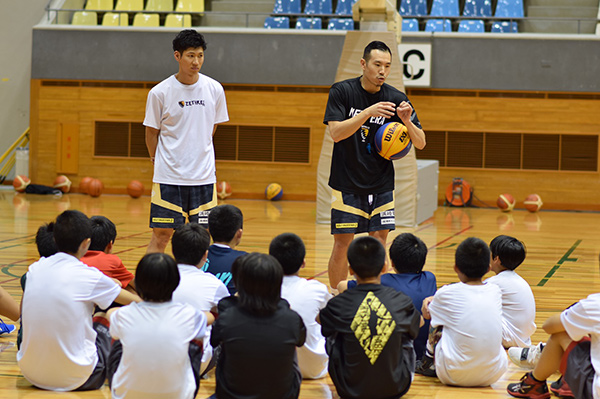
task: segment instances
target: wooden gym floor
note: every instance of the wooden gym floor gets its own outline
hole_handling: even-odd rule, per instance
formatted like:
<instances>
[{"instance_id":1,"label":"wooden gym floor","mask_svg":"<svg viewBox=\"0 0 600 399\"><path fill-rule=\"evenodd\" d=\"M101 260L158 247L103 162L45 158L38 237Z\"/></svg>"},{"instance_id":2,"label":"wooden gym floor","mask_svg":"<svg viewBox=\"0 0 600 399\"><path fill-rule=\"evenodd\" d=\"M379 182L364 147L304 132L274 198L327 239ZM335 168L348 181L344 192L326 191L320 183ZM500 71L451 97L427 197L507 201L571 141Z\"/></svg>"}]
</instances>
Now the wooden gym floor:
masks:
<instances>
[{"instance_id":1,"label":"wooden gym floor","mask_svg":"<svg viewBox=\"0 0 600 399\"><path fill-rule=\"evenodd\" d=\"M488 242L498 234L512 235L525 242L528 250L527 260L517 270L531 284L536 300L538 329L533 338L534 343L547 339L540 326L548 316L558 312L579 299L600 290L600 280L598 264L600 225L600 213L543 211L533 214L520 209L506 214L496 209L458 208L440 207L433 218L414 228L399 228L390 235L390 242L399 232L412 232L422 238L428 246L429 252L425 269L435 272L439 286L458 280L452 270L455 247L464 239L470 236L479 237ZM148 224L149 198L132 199L125 196L109 195L93 198L80 194L68 194L61 197L15 194L11 186L0 186L0 282L19 303L21 296L19 278L38 257L34 237L39 226L54 219L59 213L67 209L78 209L89 215L105 215L117 225L118 235L114 251L132 272L143 254L150 238ZM302 237L307 247L306 267L300 272L303 277L327 281L327 263L333 241L327 225L315 225L315 204L311 202L240 200L226 200L231 204L238 206L244 214L244 234L239 248L246 251L267 252L269 241L277 234L289 231L294 232ZM92 392L52 393L33 388L22 376L16 362L16 333L0 338L0 398L110 398L108 387ZM524 371L510 363L509 369L500 381L490 387L476 388L444 387L437 379L417 376L406 398L499 398L508 397L505 391L508 382L518 381ZM336 398L335 390L329 378L318 380L304 381L300 398ZM214 392L214 374L202 382L197 398L206 398Z\"/></svg>"}]
</instances>

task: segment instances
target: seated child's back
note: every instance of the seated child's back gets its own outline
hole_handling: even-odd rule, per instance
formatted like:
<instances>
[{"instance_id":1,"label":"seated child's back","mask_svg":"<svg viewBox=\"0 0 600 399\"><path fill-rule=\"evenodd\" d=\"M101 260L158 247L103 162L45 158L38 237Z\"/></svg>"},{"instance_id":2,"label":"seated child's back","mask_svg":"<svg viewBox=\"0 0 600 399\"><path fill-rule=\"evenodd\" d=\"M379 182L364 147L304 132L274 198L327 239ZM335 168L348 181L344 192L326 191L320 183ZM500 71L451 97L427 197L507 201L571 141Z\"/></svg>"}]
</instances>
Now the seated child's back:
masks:
<instances>
[{"instance_id":1,"label":"seated child's back","mask_svg":"<svg viewBox=\"0 0 600 399\"><path fill-rule=\"evenodd\" d=\"M471 386L485 386L496 382L507 369L507 357L502 345L502 314L500 289L496 285L482 283L481 279L490 269L490 252L486 243L476 238L468 238L458 246L455 256L455 269L461 282L442 287L436 293L428 307L432 327L443 327L441 338L435 349L435 370L440 381L448 385Z\"/></svg>"},{"instance_id":2,"label":"seated child's back","mask_svg":"<svg viewBox=\"0 0 600 399\"><path fill-rule=\"evenodd\" d=\"M496 275L484 281L497 285L502 293L503 341L504 348L515 347L528 347L532 344L530 337L536 330L535 318L536 314L536 304L530 285L514 270L525 260L525 246L514 237L501 235L491 240L490 247L492 258L491 269Z\"/></svg>"}]
</instances>

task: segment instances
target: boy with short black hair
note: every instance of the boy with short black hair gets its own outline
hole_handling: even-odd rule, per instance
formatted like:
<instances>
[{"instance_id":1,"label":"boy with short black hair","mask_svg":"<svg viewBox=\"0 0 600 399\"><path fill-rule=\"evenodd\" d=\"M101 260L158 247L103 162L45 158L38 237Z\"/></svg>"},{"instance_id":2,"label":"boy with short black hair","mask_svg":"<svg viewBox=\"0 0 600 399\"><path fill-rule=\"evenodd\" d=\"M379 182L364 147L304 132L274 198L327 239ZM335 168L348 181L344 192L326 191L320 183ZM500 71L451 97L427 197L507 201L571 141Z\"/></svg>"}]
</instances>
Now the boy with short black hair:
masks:
<instances>
[{"instance_id":1,"label":"boy with short black hair","mask_svg":"<svg viewBox=\"0 0 600 399\"><path fill-rule=\"evenodd\" d=\"M106 379L106 365L111 338L108 332L108 321L102 317L96 317L92 320L92 311L94 304L106 309L115 300L123 305L140 299L123 289L97 269L88 267L79 260L88 250L92 231L91 222L83 213L69 209L58 216L54 225L54 239L60 252L47 258L43 258L29 267L26 284L22 299L23 340L16 359L25 378L38 388L61 391L99 389Z\"/></svg>"},{"instance_id":2,"label":"boy with short black hair","mask_svg":"<svg viewBox=\"0 0 600 399\"><path fill-rule=\"evenodd\" d=\"M215 320L210 313L203 313L186 304L171 300L173 293L181 280L175 260L168 255L161 253L154 253L143 256L136 269L136 284L143 302L116 309L111 309L108 314L111 322L110 332L115 340L110 353L110 368L108 377L113 398L138 398L151 399L166 398L193 399L196 395L199 385L198 369L200 365L202 354L202 340L206 333L206 326Z\"/></svg>"},{"instance_id":3,"label":"boy with short black hair","mask_svg":"<svg viewBox=\"0 0 600 399\"><path fill-rule=\"evenodd\" d=\"M234 261L240 256L247 253L244 251L239 251L234 248L239 245L241 240L243 231L243 215L240 209L232 205L227 204L220 205L212 209L208 217L208 224L209 232L213 240L213 244L209 248L207 260L201 270L211 273L221 280L226 286L231 295L236 294L236 288L231 273L231 267Z\"/></svg>"},{"instance_id":4,"label":"boy with short black hair","mask_svg":"<svg viewBox=\"0 0 600 399\"><path fill-rule=\"evenodd\" d=\"M431 272L422 270L425 264L428 249L423 241L411 233L402 233L394 239L389 250L389 256L396 273L386 273L381 276L381 284L392 288L407 295L411 298L416 309L421 311L422 303L424 299L435 294L437 287L435 275ZM421 359L424 353L428 337L430 323L428 319L420 329L419 334L414 341L414 347L417 359ZM337 291L342 292L357 285L356 281L341 281Z\"/></svg>"},{"instance_id":5,"label":"boy with short black hair","mask_svg":"<svg viewBox=\"0 0 600 399\"><path fill-rule=\"evenodd\" d=\"M526 252L525 247L522 242L513 237L501 235L494 238L490 243L490 247L492 259L491 268L496 275L486 280L486 284L495 284L500 288L502 295L502 324L503 346L509 348L514 346L525 348L531 345L531 336L536 330L535 320L536 310L535 300L530 285L514 271L525 260Z\"/></svg>"},{"instance_id":6,"label":"boy with short black hair","mask_svg":"<svg viewBox=\"0 0 600 399\"><path fill-rule=\"evenodd\" d=\"M103 216L93 216L89 219L92 223L92 233L90 247L86 254L81 259L82 262L99 270L107 276L118 281L123 288L135 294L134 276L130 271L126 269L120 258L112 253L117 234L116 226L112 221Z\"/></svg>"},{"instance_id":7,"label":"boy with short black hair","mask_svg":"<svg viewBox=\"0 0 600 399\"><path fill-rule=\"evenodd\" d=\"M323 334L326 338L326 346L329 357L329 373L340 397L347 399L360 398L397 398L405 394L410 386L414 370L415 354L413 348L413 340L418 334L421 317L408 296L391 288L380 285L380 277L385 264L385 250L382 244L375 238L367 236L354 239L348 249L349 272L357 277L358 287L346 291L331 299L319 316Z\"/></svg>"},{"instance_id":8,"label":"boy with short black hair","mask_svg":"<svg viewBox=\"0 0 600 399\"><path fill-rule=\"evenodd\" d=\"M470 237L463 241L456 250L454 269L461 282L441 287L433 297L426 298L423 303L423 317L431 319L431 331L425 355L417 365L416 372L429 376L437 376L443 384L462 386L487 386L497 381L507 369L507 358L502 345L502 301L500 289L494 284L483 284L482 278L490 269L490 251L487 244L478 238Z\"/></svg>"},{"instance_id":9,"label":"boy with short black hair","mask_svg":"<svg viewBox=\"0 0 600 399\"><path fill-rule=\"evenodd\" d=\"M204 272L199 269L205 263L210 243L210 236L206 229L196 223L189 223L176 228L171 241L173 254L175 258L180 276L179 284L173 293L173 301L189 304L200 312L209 312L215 309L222 298L229 296L229 292L223 283L211 273ZM204 351L200 368L200 373L204 373L207 369L212 358L213 350L209 343L211 328L208 327L204 340Z\"/></svg>"},{"instance_id":10,"label":"boy with short black hair","mask_svg":"<svg viewBox=\"0 0 600 399\"><path fill-rule=\"evenodd\" d=\"M325 350L325 340L316 319L321 309L325 307L331 296L326 286L316 280L308 280L299 276L299 270L305 266L305 257L306 251L304 243L300 237L292 233L284 233L275 237L271 242L269 248L269 254L276 258L282 266L284 274L281 290L281 297L289 302L291 309L295 311L301 316L307 331L306 341L302 347L297 348L298 363L303 379L315 379L324 377L327 372L328 355Z\"/></svg>"}]
</instances>

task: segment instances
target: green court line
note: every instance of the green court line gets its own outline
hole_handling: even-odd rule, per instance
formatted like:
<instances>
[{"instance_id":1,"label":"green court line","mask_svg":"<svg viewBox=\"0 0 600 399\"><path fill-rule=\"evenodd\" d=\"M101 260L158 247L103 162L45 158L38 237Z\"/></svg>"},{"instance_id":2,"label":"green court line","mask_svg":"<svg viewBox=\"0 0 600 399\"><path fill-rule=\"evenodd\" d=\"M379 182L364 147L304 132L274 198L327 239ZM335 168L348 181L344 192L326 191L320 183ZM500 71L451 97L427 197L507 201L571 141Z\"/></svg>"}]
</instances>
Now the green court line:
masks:
<instances>
[{"instance_id":1,"label":"green court line","mask_svg":"<svg viewBox=\"0 0 600 399\"><path fill-rule=\"evenodd\" d=\"M582 241L583 240L577 240L573 245L563 256L552 268L536 286L544 286L548 281L560 267L564 262L574 262L578 260L578 258L568 258Z\"/></svg>"},{"instance_id":2,"label":"green court line","mask_svg":"<svg viewBox=\"0 0 600 399\"><path fill-rule=\"evenodd\" d=\"M14 267L12 266L18 266L15 264L11 264L13 265L6 266L1 269L2 273L3 273L7 275L12 277L19 278L22 276L20 275L16 275L9 272L10 268Z\"/></svg>"}]
</instances>

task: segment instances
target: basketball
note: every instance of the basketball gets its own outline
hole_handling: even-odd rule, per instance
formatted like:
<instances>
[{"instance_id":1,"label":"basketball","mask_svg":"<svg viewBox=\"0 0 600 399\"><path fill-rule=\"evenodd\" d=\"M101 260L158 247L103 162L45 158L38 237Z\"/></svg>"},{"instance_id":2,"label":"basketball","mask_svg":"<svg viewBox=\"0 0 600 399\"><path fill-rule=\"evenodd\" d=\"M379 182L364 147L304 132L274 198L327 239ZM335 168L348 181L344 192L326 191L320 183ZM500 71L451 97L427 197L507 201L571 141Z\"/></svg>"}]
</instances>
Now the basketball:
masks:
<instances>
[{"instance_id":1,"label":"basketball","mask_svg":"<svg viewBox=\"0 0 600 399\"><path fill-rule=\"evenodd\" d=\"M281 199L283 194L283 190L280 184L276 183L271 183L266 187L265 191L265 195L266 199L273 201L276 201Z\"/></svg>"},{"instance_id":2,"label":"basketball","mask_svg":"<svg viewBox=\"0 0 600 399\"><path fill-rule=\"evenodd\" d=\"M531 194L526 197L526 198L524 202L525 208L530 212L536 212L540 210L543 204L541 197L537 194Z\"/></svg>"},{"instance_id":3,"label":"basketball","mask_svg":"<svg viewBox=\"0 0 600 399\"><path fill-rule=\"evenodd\" d=\"M389 160L397 160L403 158L410 151L412 144L406 128L404 125L398 122L390 122L380 127L377 131L375 137L375 147L380 156Z\"/></svg>"},{"instance_id":4,"label":"basketball","mask_svg":"<svg viewBox=\"0 0 600 399\"><path fill-rule=\"evenodd\" d=\"M514 197L510 194L508 194L504 193L506 194L501 194L498 198L496 202L498 208L504 212L509 212L514 208L515 204L516 203Z\"/></svg>"},{"instance_id":5,"label":"basketball","mask_svg":"<svg viewBox=\"0 0 600 399\"><path fill-rule=\"evenodd\" d=\"M103 183L98 179L93 178L90 182L88 186L88 194L93 197L99 197L102 193L104 186L103 188Z\"/></svg>"},{"instance_id":6,"label":"basketball","mask_svg":"<svg viewBox=\"0 0 600 399\"><path fill-rule=\"evenodd\" d=\"M26 187L31 183L30 179L26 176L22 175L16 175L13 181L13 186L16 191L21 193L25 192Z\"/></svg>"},{"instance_id":7,"label":"basketball","mask_svg":"<svg viewBox=\"0 0 600 399\"><path fill-rule=\"evenodd\" d=\"M142 183L141 182L136 180L131 180L133 181L130 181L127 187L127 193L133 198L138 198L143 195L144 191L144 187Z\"/></svg>"},{"instance_id":8,"label":"basketball","mask_svg":"<svg viewBox=\"0 0 600 399\"><path fill-rule=\"evenodd\" d=\"M70 191L71 185L72 184L70 180L67 176L63 175L60 175L55 178L53 185L54 188L60 189L63 193L67 193Z\"/></svg>"},{"instance_id":9,"label":"basketball","mask_svg":"<svg viewBox=\"0 0 600 399\"><path fill-rule=\"evenodd\" d=\"M230 183L223 181L218 181L216 185L217 195L220 199L224 199L228 197L232 194L232 189Z\"/></svg>"},{"instance_id":10,"label":"basketball","mask_svg":"<svg viewBox=\"0 0 600 399\"><path fill-rule=\"evenodd\" d=\"M87 194L88 192L89 184L93 179L94 178L88 176L86 177L85 177L80 181L78 190L81 193Z\"/></svg>"}]
</instances>

